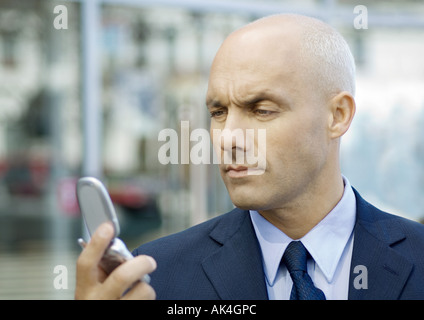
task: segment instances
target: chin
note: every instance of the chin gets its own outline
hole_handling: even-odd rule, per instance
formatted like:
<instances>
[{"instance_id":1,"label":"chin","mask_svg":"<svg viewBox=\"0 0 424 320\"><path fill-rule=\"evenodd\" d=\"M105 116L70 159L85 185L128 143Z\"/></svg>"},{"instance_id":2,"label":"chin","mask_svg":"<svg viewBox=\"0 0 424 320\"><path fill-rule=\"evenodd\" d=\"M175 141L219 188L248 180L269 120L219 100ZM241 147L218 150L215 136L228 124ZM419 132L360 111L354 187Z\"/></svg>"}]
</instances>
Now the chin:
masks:
<instances>
[{"instance_id":1,"label":"chin","mask_svg":"<svg viewBox=\"0 0 424 320\"><path fill-rule=\"evenodd\" d=\"M269 200L264 193L260 191L267 189L258 176L249 176L244 178L231 180L229 179L224 179L224 182L227 188L227 190L233 204L237 207L244 210L258 210L263 208L267 206L267 201Z\"/></svg>"},{"instance_id":2,"label":"chin","mask_svg":"<svg viewBox=\"0 0 424 320\"><path fill-rule=\"evenodd\" d=\"M232 202L236 207L241 209L244 210L259 210L263 208L265 204L264 205L263 200L257 199L257 197L249 197L245 195L241 196L232 196L230 193L230 197L232 201Z\"/></svg>"}]
</instances>

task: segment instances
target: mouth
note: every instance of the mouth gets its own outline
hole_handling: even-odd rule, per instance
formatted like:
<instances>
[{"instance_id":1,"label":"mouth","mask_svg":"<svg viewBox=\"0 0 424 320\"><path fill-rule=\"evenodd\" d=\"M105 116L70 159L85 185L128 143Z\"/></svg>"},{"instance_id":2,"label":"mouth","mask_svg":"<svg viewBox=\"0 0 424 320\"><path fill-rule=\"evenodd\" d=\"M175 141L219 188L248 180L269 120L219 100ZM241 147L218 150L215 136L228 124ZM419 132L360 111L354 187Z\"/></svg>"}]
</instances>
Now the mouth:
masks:
<instances>
[{"instance_id":1,"label":"mouth","mask_svg":"<svg viewBox=\"0 0 424 320\"><path fill-rule=\"evenodd\" d=\"M255 166L257 167L250 167L242 165L226 165L224 169L225 174L230 178L242 178L248 176L257 175L261 175L265 173L265 167Z\"/></svg>"},{"instance_id":2,"label":"mouth","mask_svg":"<svg viewBox=\"0 0 424 320\"><path fill-rule=\"evenodd\" d=\"M231 165L227 165L225 168L225 172L229 178L239 178L244 177L248 175L248 169L250 169L246 166L242 166L238 165L238 166Z\"/></svg>"}]
</instances>

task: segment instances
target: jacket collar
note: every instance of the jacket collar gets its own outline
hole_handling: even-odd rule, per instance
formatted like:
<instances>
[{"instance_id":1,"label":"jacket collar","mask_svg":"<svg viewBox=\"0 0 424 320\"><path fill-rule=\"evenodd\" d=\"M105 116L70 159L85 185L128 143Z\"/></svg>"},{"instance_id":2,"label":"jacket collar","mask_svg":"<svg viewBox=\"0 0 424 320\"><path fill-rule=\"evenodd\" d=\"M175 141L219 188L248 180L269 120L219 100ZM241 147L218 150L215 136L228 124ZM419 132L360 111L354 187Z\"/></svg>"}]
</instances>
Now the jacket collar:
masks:
<instances>
[{"instance_id":1,"label":"jacket collar","mask_svg":"<svg viewBox=\"0 0 424 320\"><path fill-rule=\"evenodd\" d=\"M214 252L203 261L202 264L204 270L221 299L228 300L236 299L241 300L261 300L268 299L260 250L248 211L238 209L234 209L221 220L210 233L210 237L221 245L219 249Z\"/></svg>"},{"instance_id":2,"label":"jacket collar","mask_svg":"<svg viewBox=\"0 0 424 320\"><path fill-rule=\"evenodd\" d=\"M405 240L406 236L393 220L391 215L382 212L365 201L356 190L354 190L357 201L357 219L354 231L354 243L350 275L349 295L349 299L386 299L390 300L399 298L400 294L411 271L414 265L392 248L395 244Z\"/></svg>"}]
</instances>

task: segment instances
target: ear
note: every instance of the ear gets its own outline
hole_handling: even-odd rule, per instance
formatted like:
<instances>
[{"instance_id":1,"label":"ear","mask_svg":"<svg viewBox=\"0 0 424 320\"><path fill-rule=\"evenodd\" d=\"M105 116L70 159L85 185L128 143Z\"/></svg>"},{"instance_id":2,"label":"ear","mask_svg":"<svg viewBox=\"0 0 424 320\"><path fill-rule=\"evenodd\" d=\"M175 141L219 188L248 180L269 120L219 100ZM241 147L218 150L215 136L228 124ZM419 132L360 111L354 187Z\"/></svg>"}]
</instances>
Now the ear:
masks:
<instances>
[{"instance_id":1,"label":"ear","mask_svg":"<svg viewBox=\"0 0 424 320\"><path fill-rule=\"evenodd\" d=\"M329 130L330 138L338 138L345 134L345 133L349 128L354 116L356 109L355 101L353 97L349 92L343 91L338 94L330 100L330 107Z\"/></svg>"}]
</instances>

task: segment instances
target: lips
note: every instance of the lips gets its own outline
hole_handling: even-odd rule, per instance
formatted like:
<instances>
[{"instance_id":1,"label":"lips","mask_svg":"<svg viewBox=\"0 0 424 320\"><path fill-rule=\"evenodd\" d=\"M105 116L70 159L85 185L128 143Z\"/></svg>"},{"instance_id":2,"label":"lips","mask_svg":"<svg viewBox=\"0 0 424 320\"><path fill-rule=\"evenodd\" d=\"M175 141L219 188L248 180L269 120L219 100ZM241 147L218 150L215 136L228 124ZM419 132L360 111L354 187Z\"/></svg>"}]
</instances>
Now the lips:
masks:
<instances>
[{"instance_id":1,"label":"lips","mask_svg":"<svg viewBox=\"0 0 424 320\"><path fill-rule=\"evenodd\" d=\"M225 166L224 171L227 177L232 178L240 178L248 176L254 176L261 175L265 173L265 166L259 166L253 167L241 165L229 165Z\"/></svg>"},{"instance_id":2,"label":"lips","mask_svg":"<svg viewBox=\"0 0 424 320\"><path fill-rule=\"evenodd\" d=\"M225 169L225 171L228 176L232 178L237 178L247 176L248 172L248 167L244 166L241 166L227 165Z\"/></svg>"}]
</instances>

